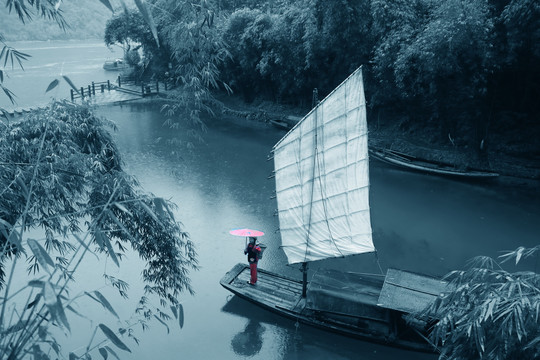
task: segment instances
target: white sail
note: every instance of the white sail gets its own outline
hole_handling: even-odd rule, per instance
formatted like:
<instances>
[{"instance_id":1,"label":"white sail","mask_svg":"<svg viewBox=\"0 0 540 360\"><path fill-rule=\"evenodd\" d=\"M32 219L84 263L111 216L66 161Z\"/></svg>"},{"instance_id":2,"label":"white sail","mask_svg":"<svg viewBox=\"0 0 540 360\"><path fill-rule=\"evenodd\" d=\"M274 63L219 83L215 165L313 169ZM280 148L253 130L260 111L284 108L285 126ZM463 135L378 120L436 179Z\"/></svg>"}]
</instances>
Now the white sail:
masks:
<instances>
[{"instance_id":1,"label":"white sail","mask_svg":"<svg viewBox=\"0 0 540 360\"><path fill-rule=\"evenodd\" d=\"M274 161L278 210L282 245L290 264L344 256L374 251L370 218L369 199L369 173L366 110L362 73L360 68L341 84L274 146Z\"/></svg>"}]
</instances>

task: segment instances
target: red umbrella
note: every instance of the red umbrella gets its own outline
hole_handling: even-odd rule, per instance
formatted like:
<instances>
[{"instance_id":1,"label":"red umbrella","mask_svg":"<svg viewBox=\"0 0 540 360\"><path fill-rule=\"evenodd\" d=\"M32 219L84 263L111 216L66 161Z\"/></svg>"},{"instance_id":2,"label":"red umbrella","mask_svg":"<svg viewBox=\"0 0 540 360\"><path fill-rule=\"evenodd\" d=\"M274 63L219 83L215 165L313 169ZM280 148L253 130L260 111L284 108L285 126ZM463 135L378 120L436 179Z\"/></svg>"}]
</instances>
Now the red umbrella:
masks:
<instances>
[{"instance_id":1,"label":"red umbrella","mask_svg":"<svg viewBox=\"0 0 540 360\"><path fill-rule=\"evenodd\" d=\"M249 237L254 237L263 236L264 232L256 230L243 228L242 229L238 228L240 229L233 229L229 231L230 235Z\"/></svg>"}]
</instances>

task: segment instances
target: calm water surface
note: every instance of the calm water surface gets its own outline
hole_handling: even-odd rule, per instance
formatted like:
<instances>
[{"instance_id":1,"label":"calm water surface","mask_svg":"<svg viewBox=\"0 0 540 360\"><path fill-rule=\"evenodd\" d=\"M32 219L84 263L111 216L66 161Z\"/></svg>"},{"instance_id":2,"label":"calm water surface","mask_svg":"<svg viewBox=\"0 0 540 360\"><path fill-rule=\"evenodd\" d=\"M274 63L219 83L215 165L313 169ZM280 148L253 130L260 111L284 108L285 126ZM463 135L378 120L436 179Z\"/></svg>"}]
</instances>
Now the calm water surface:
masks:
<instances>
[{"instance_id":1,"label":"calm water surface","mask_svg":"<svg viewBox=\"0 0 540 360\"><path fill-rule=\"evenodd\" d=\"M298 277L302 275L296 267L289 267L279 244L278 221L274 214L277 202L271 198L275 189L273 180L268 180L274 165L266 159L274 145L285 133L266 126L217 119L207 120L208 132L203 135L205 143L195 143L192 152L181 146L171 146L167 140L174 138L188 141L184 129L173 131L163 126L164 116L149 104L98 108L98 113L112 120L118 127L115 137L123 154L126 171L139 179L143 188L158 196L170 199L178 205L176 215L197 246L201 270L190 274L195 296L183 295L181 299L185 313L185 323L182 329L172 322L169 330L156 322L145 332L134 326L141 345L125 340L134 353L130 354L117 350L122 359L245 359L435 359L435 356L400 350L324 332L280 317L233 296L219 285L220 278L237 263L246 261L243 253L244 239L228 235L230 228L251 227L266 231L262 241L268 246L260 267ZM371 177L371 208L374 239L382 268L396 267L440 276L455 268L462 268L468 259L477 255L497 256L503 250L536 245L540 231L540 197L529 189L512 187L496 182L488 184L471 184L397 170L373 161L370 165ZM142 262L130 253L120 270L111 263L96 262L90 257L79 273L73 291L99 289L106 294L121 317L129 317L140 295ZM89 319L70 318L73 332L61 340L65 351L81 351L86 345L97 323L104 322L113 328L126 325L102 314L102 309L86 307L84 301L79 304ZM379 272L373 253L336 260L319 261L310 265L311 274L320 266L353 271ZM130 282L130 300L126 303L106 287L101 275L105 272Z\"/></svg>"},{"instance_id":2,"label":"calm water surface","mask_svg":"<svg viewBox=\"0 0 540 360\"><path fill-rule=\"evenodd\" d=\"M126 170L139 178L143 187L157 195L170 198L179 205L178 216L197 245L202 269L191 276L197 295L183 298L187 318L185 328L168 336L160 336L161 329L148 334L149 344L142 344L136 356L146 359L157 345L169 358L180 352L188 358L235 358L249 356L264 359L429 359L433 356L404 351L326 333L279 317L234 297L219 286L219 280L235 263L245 261L243 253L244 239L229 236L228 230L237 227L254 227L267 232L262 239L268 247L260 267L300 277L299 269L285 265L285 257L279 246L278 220L273 215L277 203L272 198L275 183L267 179L274 166L267 158L272 147L285 133L268 127L208 119L209 131L204 135L205 144L195 143L193 152L169 146L166 140L174 136L185 139L182 129L177 134L162 126L164 115L146 106L103 107L99 111L118 125L117 140L125 158ZM499 184L471 184L396 170L373 161L371 165L371 198L374 239L383 268L396 267L436 275L464 266L466 260L477 255L497 256L501 250L512 249L520 245L533 246L538 242L540 211L538 197L523 189L509 188ZM367 254L344 259L315 262L310 266L313 273L319 266L355 271L378 271L374 256Z\"/></svg>"}]
</instances>

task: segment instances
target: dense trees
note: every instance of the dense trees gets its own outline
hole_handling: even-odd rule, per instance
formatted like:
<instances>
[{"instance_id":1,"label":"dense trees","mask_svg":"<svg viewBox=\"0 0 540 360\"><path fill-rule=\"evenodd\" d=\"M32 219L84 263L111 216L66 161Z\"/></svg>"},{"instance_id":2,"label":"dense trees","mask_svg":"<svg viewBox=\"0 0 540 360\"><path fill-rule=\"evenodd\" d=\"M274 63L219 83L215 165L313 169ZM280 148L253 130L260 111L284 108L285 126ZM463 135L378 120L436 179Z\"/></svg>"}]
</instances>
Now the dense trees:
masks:
<instances>
[{"instance_id":1,"label":"dense trees","mask_svg":"<svg viewBox=\"0 0 540 360\"><path fill-rule=\"evenodd\" d=\"M538 102L540 46L539 37L540 6L533 1L488 0L413 1L351 0L328 1L316 0L219 1L175 2L167 0L155 0L147 3L157 23L159 35L170 54L169 60L174 78L192 94L199 94L198 98L182 99L181 103L203 104L210 99L208 89L230 87L250 101L257 97L298 104L311 104L312 89L317 88L321 98L327 94L358 66L364 66L368 104L371 110L383 108L398 114L400 119L438 129L439 141L448 141L480 150L485 148L490 130L508 126L509 121L537 127Z\"/></svg>"},{"instance_id":2,"label":"dense trees","mask_svg":"<svg viewBox=\"0 0 540 360\"><path fill-rule=\"evenodd\" d=\"M413 122L421 123L430 122L439 128L441 139L455 138L458 143L480 149L491 127L499 126L509 118L537 126L538 101L539 71L539 36L540 6L532 1L460 0L443 1L419 0L410 1L344 0L333 2L305 0L301 1L268 1L261 5L266 11L260 11L249 1L239 2L242 8L233 9L223 26L223 35L234 55L223 69L233 89L254 96L270 96L276 100L309 101L312 88L318 88L320 94L325 95L357 66L364 65L369 108L386 108L403 113Z\"/></svg>"}]
</instances>

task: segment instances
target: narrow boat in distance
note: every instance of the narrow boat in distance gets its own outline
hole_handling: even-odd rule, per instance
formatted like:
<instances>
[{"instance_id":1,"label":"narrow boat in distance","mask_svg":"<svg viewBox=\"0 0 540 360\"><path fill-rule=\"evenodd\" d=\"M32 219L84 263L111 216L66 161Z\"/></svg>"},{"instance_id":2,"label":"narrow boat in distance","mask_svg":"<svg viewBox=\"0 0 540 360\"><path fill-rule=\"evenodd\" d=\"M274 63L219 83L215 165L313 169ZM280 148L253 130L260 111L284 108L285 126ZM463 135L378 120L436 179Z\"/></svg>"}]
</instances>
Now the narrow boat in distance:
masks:
<instances>
[{"instance_id":1,"label":"narrow boat in distance","mask_svg":"<svg viewBox=\"0 0 540 360\"><path fill-rule=\"evenodd\" d=\"M381 149L373 148L368 151L371 157L383 162L406 169L437 175L473 180L474 179L492 179L498 177L498 173L467 168L461 169L453 165L447 163L422 159L396 151L388 149Z\"/></svg>"},{"instance_id":2,"label":"narrow boat in distance","mask_svg":"<svg viewBox=\"0 0 540 360\"><path fill-rule=\"evenodd\" d=\"M289 264L301 264L303 275L301 281L259 268L259 278L255 286L248 285L249 267L245 264L236 264L220 281L222 286L242 298L278 314L319 328L362 339L418 351L435 352L435 347L426 340L426 330L432 320L416 319L414 315L432 304L438 296L448 288L447 282L429 276L391 268L384 274L368 274L319 269L308 282L307 275L308 262L376 252L372 237L369 198L369 164L366 110L362 72L360 67L289 131L273 148L277 203L282 247Z\"/></svg>"},{"instance_id":3,"label":"narrow boat in distance","mask_svg":"<svg viewBox=\"0 0 540 360\"><path fill-rule=\"evenodd\" d=\"M109 71L118 71L126 69L129 67L124 61L123 59L118 58L114 60L106 60L103 66L103 69Z\"/></svg>"}]
</instances>

